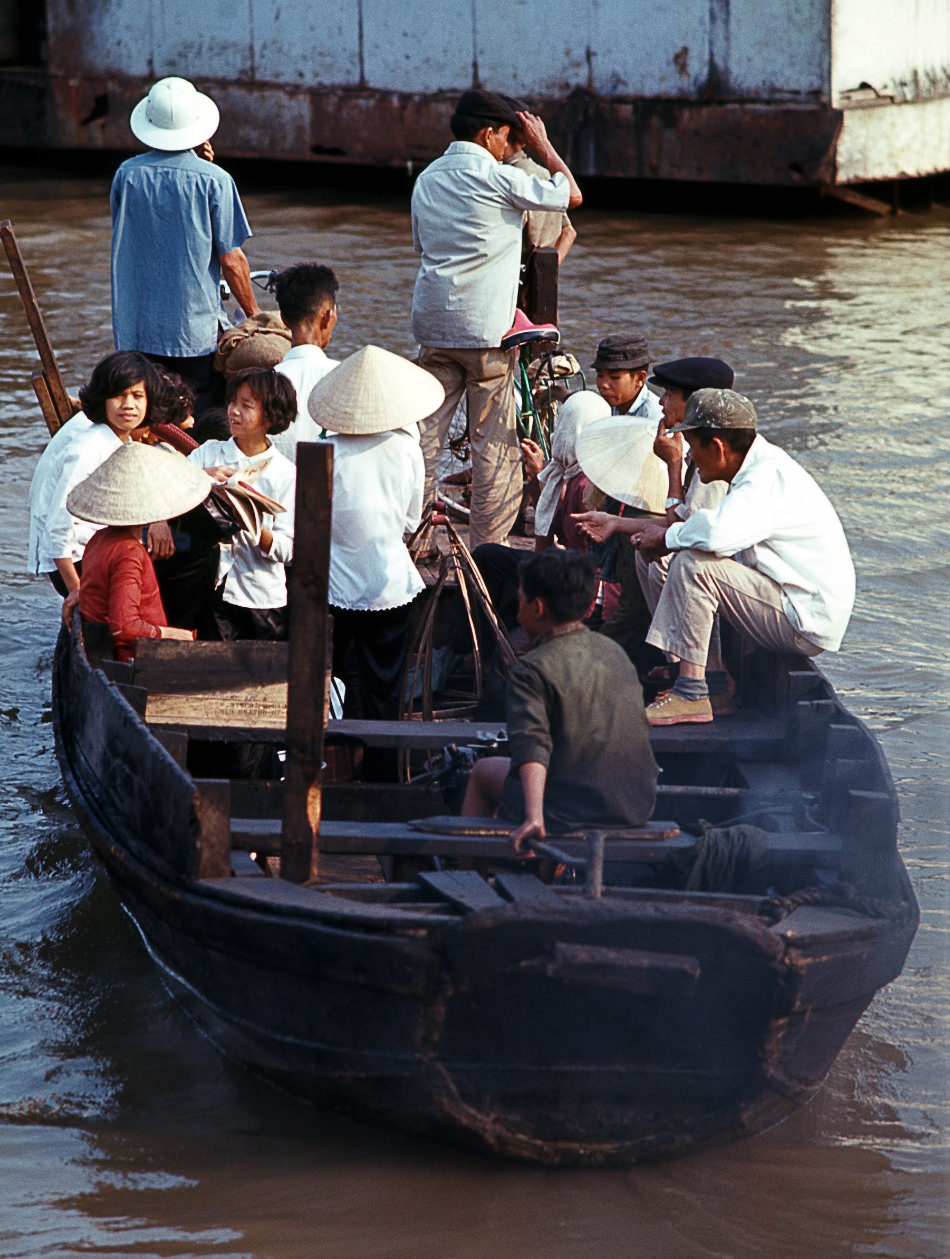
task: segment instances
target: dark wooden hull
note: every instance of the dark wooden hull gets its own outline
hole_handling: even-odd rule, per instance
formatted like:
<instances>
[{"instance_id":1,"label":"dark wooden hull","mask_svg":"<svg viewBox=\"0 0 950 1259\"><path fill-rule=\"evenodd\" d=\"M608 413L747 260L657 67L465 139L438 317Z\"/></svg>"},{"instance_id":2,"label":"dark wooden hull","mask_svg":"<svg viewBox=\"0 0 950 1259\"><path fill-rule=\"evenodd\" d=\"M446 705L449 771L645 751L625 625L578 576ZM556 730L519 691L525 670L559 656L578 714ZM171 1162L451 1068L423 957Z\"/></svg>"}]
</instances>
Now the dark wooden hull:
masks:
<instances>
[{"instance_id":1,"label":"dark wooden hull","mask_svg":"<svg viewBox=\"0 0 950 1259\"><path fill-rule=\"evenodd\" d=\"M432 904L386 906L356 903L271 879L194 879L188 875L187 849L199 841L194 785L71 638L63 635L57 650L53 698L58 754L69 796L119 895L169 985L200 1026L223 1050L298 1095L375 1122L462 1141L492 1152L546 1163L603 1164L673 1155L765 1129L813 1095L858 1018L879 988L899 973L916 927L917 907L895 847L888 879L890 915L874 916L836 907L800 907L773 926L757 914L759 898L644 889L593 900L568 892L553 910L513 903L458 916Z\"/></svg>"}]
</instances>

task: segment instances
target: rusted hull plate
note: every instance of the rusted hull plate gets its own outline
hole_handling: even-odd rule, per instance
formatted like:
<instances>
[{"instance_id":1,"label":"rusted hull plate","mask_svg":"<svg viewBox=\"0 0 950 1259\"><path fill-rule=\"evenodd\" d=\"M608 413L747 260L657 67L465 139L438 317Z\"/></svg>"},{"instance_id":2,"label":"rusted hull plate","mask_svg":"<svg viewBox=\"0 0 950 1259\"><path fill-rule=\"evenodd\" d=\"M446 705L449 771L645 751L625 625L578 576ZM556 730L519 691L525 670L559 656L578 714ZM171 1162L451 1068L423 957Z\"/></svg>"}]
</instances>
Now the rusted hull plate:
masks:
<instances>
[{"instance_id":1,"label":"rusted hull plate","mask_svg":"<svg viewBox=\"0 0 950 1259\"><path fill-rule=\"evenodd\" d=\"M661 180L792 186L826 186L836 181L835 154L842 112L820 104L704 103L684 100L603 98L578 90L568 97L534 102L545 114L553 137L579 175ZM222 119L214 144L222 155L391 167L418 166L439 155L451 138L447 126L456 93L426 96L361 89L318 89L201 80L201 85L219 103ZM136 148L128 126L129 112L148 89L148 80L113 77L66 78L0 71L0 101L5 104L4 117L16 120L4 143L71 150Z\"/></svg>"}]
</instances>

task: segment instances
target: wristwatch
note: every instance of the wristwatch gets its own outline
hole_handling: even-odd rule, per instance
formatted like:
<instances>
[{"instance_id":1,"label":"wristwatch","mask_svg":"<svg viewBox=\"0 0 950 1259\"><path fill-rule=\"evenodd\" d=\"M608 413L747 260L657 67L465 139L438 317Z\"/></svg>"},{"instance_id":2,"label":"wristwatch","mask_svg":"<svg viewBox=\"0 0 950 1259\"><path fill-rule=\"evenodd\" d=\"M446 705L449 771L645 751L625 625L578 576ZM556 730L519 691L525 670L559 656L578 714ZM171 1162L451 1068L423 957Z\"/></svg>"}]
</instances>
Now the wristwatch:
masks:
<instances>
[{"instance_id":1,"label":"wristwatch","mask_svg":"<svg viewBox=\"0 0 950 1259\"><path fill-rule=\"evenodd\" d=\"M671 509L683 504L684 499L680 497L675 497L671 496L671 497L666 498L664 506L667 510Z\"/></svg>"}]
</instances>

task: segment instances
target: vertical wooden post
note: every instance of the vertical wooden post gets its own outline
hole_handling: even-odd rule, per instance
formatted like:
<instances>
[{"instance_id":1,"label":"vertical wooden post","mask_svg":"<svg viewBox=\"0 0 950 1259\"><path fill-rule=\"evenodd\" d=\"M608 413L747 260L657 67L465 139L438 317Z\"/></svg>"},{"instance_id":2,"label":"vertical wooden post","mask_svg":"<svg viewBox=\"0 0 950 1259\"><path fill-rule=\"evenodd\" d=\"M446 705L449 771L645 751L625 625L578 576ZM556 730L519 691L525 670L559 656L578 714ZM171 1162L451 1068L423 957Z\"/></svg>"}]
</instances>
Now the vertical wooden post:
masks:
<instances>
[{"instance_id":1,"label":"vertical wooden post","mask_svg":"<svg viewBox=\"0 0 950 1259\"><path fill-rule=\"evenodd\" d=\"M332 494L333 446L329 443L298 443L294 555L289 595L289 664L287 721L287 756L281 850L281 877L299 883L314 881L318 875L321 807L321 772L328 703L328 648L329 640L328 589Z\"/></svg>"},{"instance_id":2,"label":"vertical wooden post","mask_svg":"<svg viewBox=\"0 0 950 1259\"><path fill-rule=\"evenodd\" d=\"M190 876L195 879L228 878L231 872L230 857L230 780L205 779L201 782L198 792L197 806L200 828L194 850L191 855Z\"/></svg>"},{"instance_id":3,"label":"vertical wooden post","mask_svg":"<svg viewBox=\"0 0 950 1259\"><path fill-rule=\"evenodd\" d=\"M0 235L10 268L16 284L41 361L48 391L61 425L71 417L72 410L37 301L16 240L11 220L5 220L0 223Z\"/></svg>"}]
</instances>

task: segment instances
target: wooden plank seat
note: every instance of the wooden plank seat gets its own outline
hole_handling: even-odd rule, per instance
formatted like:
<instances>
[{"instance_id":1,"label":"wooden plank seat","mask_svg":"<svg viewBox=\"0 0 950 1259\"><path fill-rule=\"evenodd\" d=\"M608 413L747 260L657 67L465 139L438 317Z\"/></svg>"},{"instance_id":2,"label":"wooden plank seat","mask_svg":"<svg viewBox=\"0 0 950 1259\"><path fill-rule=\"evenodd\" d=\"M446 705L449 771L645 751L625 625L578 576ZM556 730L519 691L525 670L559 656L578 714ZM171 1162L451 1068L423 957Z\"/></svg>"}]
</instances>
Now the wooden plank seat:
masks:
<instances>
[{"instance_id":1,"label":"wooden plank seat","mask_svg":"<svg viewBox=\"0 0 950 1259\"><path fill-rule=\"evenodd\" d=\"M283 742L286 727L288 643L241 641L222 643L144 639L139 642L131 676L121 678L140 690L128 696L133 700L145 693L145 718L152 726L178 729L194 737L228 741ZM778 719L742 714L707 724L655 728L650 735L657 753L718 754L758 761L778 758L785 738L785 723ZM488 745L506 742L507 732L505 722L433 721L366 721L348 718L328 721L327 738L353 739L365 745L427 750L451 743Z\"/></svg>"},{"instance_id":2,"label":"wooden plank seat","mask_svg":"<svg viewBox=\"0 0 950 1259\"><path fill-rule=\"evenodd\" d=\"M410 824L388 822L380 823L325 820L320 827L320 852L339 854L414 857L436 856L501 860L511 859L507 836L511 826L475 834L457 834L423 831ZM676 854L691 851L695 845L694 837L679 835L678 829L668 826L652 833L653 838L631 839L606 839L605 859L609 861L664 863ZM231 847L273 855L280 853L281 822L276 819L252 819L232 818L230 826ZM582 861L587 855L587 841L576 835L570 836L549 836L550 841L572 857ZM665 839L663 832L671 829L675 834Z\"/></svg>"},{"instance_id":3,"label":"wooden plank seat","mask_svg":"<svg viewBox=\"0 0 950 1259\"><path fill-rule=\"evenodd\" d=\"M212 730L239 728L250 733L246 737L264 737L263 731L284 731L286 724L288 664L288 643L241 640L224 643L143 639L137 642L132 684L147 691L145 716L148 723L203 733L208 738Z\"/></svg>"},{"instance_id":4,"label":"wooden plank seat","mask_svg":"<svg viewBox=\"0 0 950 1259\"><path fill-rule=\"evenodd\" d=\"M507 819L495 817L482 818L453 815L436 815L411 820L409 825L414 829L422 832L456 836L507 836L516 824ZM649 840L653 841L676 838L679 834L679 827L673 821L651 820L638 827L622 827L618 828L598 827L589 828L601 830L607 840ZM549 836L552 842L568 839L586 840L586 830L577 827L571 831Z\"/></svg>"},{"instance_id":5,"label":"wooden plank seat","mask_svg":"<svg viewBox=\"0 0 950 1259\"><path fill-rule=\"evenodd\" d=\"M284 742L286 738L288 643L241 640L225 643L142 639L137 646L135 662L130 674L122 677L144 700L144 717L150 725L160 729L173 729L197 738L226 741ZM330 719L325 737L355 740L364 745L426 750L454 743L491 745L507 738L505 723L454 721L365 721L353 719Z\"/></svg>"},{"instance_id":6,"label":"wooden plank seat","mask_svg":"<svg viewBox=\"0 0 950 1259\"><path fill-rule=\"evenodd\" d=\"M324 820L320 830L321 851L334 854L412 857L448 857L495 860L509 860L508 828L464 834L423 830L407 823L382 823ZM778 867L810 865L836 867L842 856L841 836L827 832L779 832L768 835L769 859ZM662 827L649 838L605 838L605 862L663 864L677 856L693 852L697 842L694 836L675 833L664 838ZM230 841L232 848L272 855L280 855L280 820L231 818ZM571 857L581 861L587 858L587 841L578 835L548 837L549 842Z\"/></svg>"}]
</instances>

